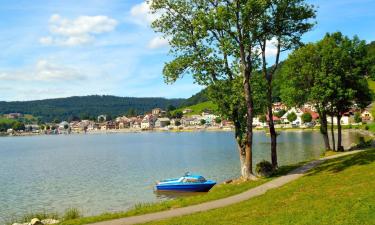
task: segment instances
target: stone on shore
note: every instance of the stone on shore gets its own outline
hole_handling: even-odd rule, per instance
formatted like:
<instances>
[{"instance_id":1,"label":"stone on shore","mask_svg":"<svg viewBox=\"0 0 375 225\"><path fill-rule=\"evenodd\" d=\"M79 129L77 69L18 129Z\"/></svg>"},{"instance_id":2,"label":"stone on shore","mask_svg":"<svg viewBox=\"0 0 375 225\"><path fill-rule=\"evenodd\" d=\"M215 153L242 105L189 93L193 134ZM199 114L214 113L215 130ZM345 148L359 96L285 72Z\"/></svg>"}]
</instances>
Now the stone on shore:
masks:
<instances>
[{"instance_id":1,"label":"stone on shore","mask_svg":"<svg viewBox=\"0 0 375 225\"><path fill-rule=\"evenodd\" d=\"M60 222L59 220L51 219L45 219L41 221L44 225L56 224Z\"/></svg>"},{"instance_id":2,"label":"stone on shore","mask_svg":"<svg viewBox=\"0 0 375 225\"><path fill-rule=\"evenodd\" d=\"M33 218L30 223L30 225L45 225L37 218Z\"/></svg>"}]
</instances>

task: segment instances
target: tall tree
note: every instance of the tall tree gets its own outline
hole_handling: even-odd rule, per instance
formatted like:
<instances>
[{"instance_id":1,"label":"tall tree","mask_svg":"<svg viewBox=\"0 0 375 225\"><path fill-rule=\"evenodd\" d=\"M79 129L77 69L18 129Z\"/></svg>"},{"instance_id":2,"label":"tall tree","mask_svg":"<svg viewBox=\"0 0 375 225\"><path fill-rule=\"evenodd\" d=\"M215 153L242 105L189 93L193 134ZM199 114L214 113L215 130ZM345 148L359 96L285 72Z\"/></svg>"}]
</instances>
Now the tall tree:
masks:
<instances>
[{"instance_id":1,"label":"tall tree","mask_svg":"<svg viewBox=\"0 0 375 225\"><path fill-rule=\"evenodd\" d=\"M269 121L268 119L271 142L271 154L272 164L275 169L278 165L277 160L277 135L275 129L273 117L272 105L274 97L272 92L273 90L273 77L279 66L281 52L290 50L300 45L301 36L308 31L314 26L313 18L315 18L315 10L313 5L307 4L305 0L269 0L264 2L266 5L264 13L261 18L258 32L256 38L260 46L262 70L263 75L267 83L266 94L267 92L267 110ZM268 64L267 51L270 46L268 45L272 45L276 48L275 53L274 62L271 68L267 70Z\"/></svg>"},{"instance_id":2,"label":"tall tree","mask_svg":"<svg viewBox=\"0 0 375 225\"><path fill-rule=\"evenodd\" d=\"M281 82L281 100L290 106L300 106L307 102L309 102L313 104L317 110L320 120L320 131L323 137L326 151L331 149L328 135L327 112L328 96L332 92L324 88L325 76L320 72L321 62L319 50L316 44L308 44L291 53L288 57L283 66L279 75L283 79L279 79Z\"/></svg>"},{"instance_id":3,"label":"tall tree","mask_svg":"<svg viewBox=\"0 0 375 225\"><path fill-rule=\"evenodd\" d=\"M152 25L157 32L161 32L169 41L174 59L165 65L163 72L166 82L173 82L185 74L192 75L197 83L204 85L216 84L222 81L235 81L235 71L241 76L242 84L239 94L243 94L246 112L245 129L238 127L238 131L247 133L242 139L240 155L242 164L242 176L248 179L253 177L252 166L252 151L253 133L252 126L254 111L254 103L252 85L252 73L257 68L258 56L255 52L258 46L255 38L255 33L259 28L259 19L266 7L263 1L255 0L239 0L235 1L219 0L208 1L194 0L153 0L151 4L152 11L160 16ZM238 113L239 110L234 109L233 113Z\"/></svg>"},{"instance_id":4,"label":"tall tree","mask_svg":"<svg viewBox=\"0 0 375 225\"><path fill-rule=\"evenodd\" d=\"M314 103L321 117L321 129L327 149L330 149L327 128L327 120L326 115L330 114L333 122L333 117L337 118L338 135L337 142L337 150L343 150L341 132L341 116L356 104L360 108L365 107L371 100L371 94L366 81L363 75L366 67L366 61L365 42L359 40L357 36L352 39L342 35L339 31L332 34L328 34L320 41L314 44L309 44L292 53L288 58L282 70L283 78L284 82L282 90L282 98L288 102L300 104L306 102L310 102ZM334 132L332 131L333 148L336 149Z\"/></svg>"}]
</instances>

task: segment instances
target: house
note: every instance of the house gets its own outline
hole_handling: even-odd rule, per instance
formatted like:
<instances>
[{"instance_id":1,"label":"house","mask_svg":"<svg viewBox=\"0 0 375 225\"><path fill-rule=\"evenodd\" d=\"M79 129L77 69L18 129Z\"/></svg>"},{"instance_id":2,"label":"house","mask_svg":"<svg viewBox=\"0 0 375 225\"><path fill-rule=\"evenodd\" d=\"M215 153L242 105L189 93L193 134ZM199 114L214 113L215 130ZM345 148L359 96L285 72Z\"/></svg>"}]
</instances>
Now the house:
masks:
<instances>
[{"instance_id":1,"label":"house","mask_svg":"<svg viewBox=\"0 0 375 225\"><path fill-rule=\"evenodd\" d=\"M280 102L275 102L277 103L273 103L272 108L272 112L275 112L276 113L281 111L284 110L286 111L287 110L287 106Z\"/></svg>"},{"instance_id":2,"label":"house","mask_svg":"<svg viewBox=\"0 0 375 225\"><path fill-rule=\"evenodd\" d=\"M70 124L68 122L64 121L63 121L58 125L58 129L61 130L65 130L69 128L70 126Z\"/></svg>"},{"instance_id":3,"label":"house","mask_svg":"<svg viewBox=\"0 0 375 225\"><path fill-rule=\"evenodd\" d=\"M302 124L302 119L301 117L304 112L300 109L295 107L293 107L287 111L281 118L281 122L286 123L292 123L290 124L298 126ZM289 121L287 117L288 117L289 113L290 115L291 113L295 113L297 117L296 120L292 121Z\"/></svg>"},{"instance_id":4,"label":"house","mask_svg":"<svg viewBox=\"0 0 375 225\"><path fill-rule=\"evenodd\" d=\"M361 112L361 117L363 122L370 122L374 120L374 118L369 110L366 109Z\"/></svg>"},{"instance_id":5,"label":"house","mask_svg":"<svg viewBox=\"0 0 375 225\"><path fill-rule=\"evenodd\" d=\"M118 125L119 129L122 129L129 128L131 123L131 120L125 116L121 116L123 117L117 117L115 120L115 121Z\"/></svg>"},{"instance_id":6,"label":"house","mask_svg":"<svg viewBox=\"0 0 375 225\"><path fill-rule=\"evenodd\" d=\"M107 115L100 115L97 117L97 121L99 122L103 122L107 120Z\"/></svg>"},{"instance_id":7,"label":"house","mask_svg":"<svg viewBox=\"0 0 375 225\"><path fill-rule=\"evenodd\" d=\"M262 122L260 121L260 117L253 117L253 126L258 127L263 127L267 125L267 123L266 122Z\"/></svg>"},{"instance_id":8,"label":"house","mask_svg":"<svg viewBox=\"0 0 375 225\"><path fill-rule=\"evenodd\" d=\"M177 126L177 124L181 125L181 121L178 119L173 119L171 120L170 121L170 125L173 126Z\"/></svg>"},{"instance_id":9,"label":"house","mask_svg":"<svg viewBox=\"0 0 375 225\"><path fill-rule=\"evenodd\" d=\"M206 124L210 125L214 123L214 121L218 116L215 115L210 113L202 112L202 118L200 119L204 119L206 122Z\"/></svg>"},{"instance_id":10,"label":"house","mask_svg":"<svg viewBox=\"0 0 375 225\"><path fill-rule=\"evenodd\" d=\"M118 127L116 123L117 122L110 121L109 121L105 122L105 123L101 125L101 130L107 130L118 129Z\"/></svg>"},{"instance_id":11,"label":"house","mask_svg":"<svg viewBox=\"0 0 375 225\"><path fill-rule=\"evenodd\" d=\"M141 129L152 129L154 126L154 119L153 115L149 114L150 115L147 115L142 119L141 124Z\"/></svg>"},{"instance_id":12,"label":"house","mask_svg":"<svg viewBox=\"0 0 375 225\"><path fill-rule=\"evenodd\" d=\"M155 123L155 127L160 128L165 127L169 125L170 125L170 119L168 118L158 118Z\"/></svg>"},{"instance_id":13,"label":"house","mask_svg":"<svg viewBox=\"0 0 375 225\"><path fill-rule=\"evenodd\" d=\"M309 113L312 117L312 121L315 121L319 119L319 115L314 109L316 108L312 107L304 107L303 109L302 107L302 112L305 113Z\"/></svg>"},{"instance_id":14,"label":"house","mask_svg":"<svg viewBox=\"0 0 375 225\"><path fill-rule=\"evenodd\" d=\"M157 116L159 116L161 114L162 110L163 109L158 108L154 108L153 110L152 108L152 115Z\"/></svg>"},{"instance_id":15,"label":"house","mask_svg":"<svg viewBox=\"0 0 375 225\"><path fill-rule=\"evenodd\" d=\"M35 133L39 132L40 128L40 126L36 124L27 124L26 126L25 124L25 129L27 132L31 132Z\"/></svg>"},{"instance_id":16,"label":"house","mask_svg":"<svg viewBox=\"0 0 375 225\"><path fill-rule=\"evenodd\" d=\"M6 114L6 118L11 119L15 119L19 118L23 116L23 114L19 113L8 113L10 114Z\"/></svg>"},{"instance_id":17,"label":"house","mask_svg":"<svg viewBox=\"0 0 375 225\"><path fill-rule=\"evenodd\" d=\"M188 108L186 109L185 109L182 111L184 115L185 114L193 112L193 110Z\"/></svg>"},{"instance_id":18,"label":"house","mask_svg":"<svg viewBox=\"0 0 375 225\"><path fill-rule=\"evenodd\" d=\"M196 120L197 119L192 117L188 117L186 118L182 118L181 121L182 125L186 127L187 126L193 126L197 124Z\"/></svg>"}]
</instances>

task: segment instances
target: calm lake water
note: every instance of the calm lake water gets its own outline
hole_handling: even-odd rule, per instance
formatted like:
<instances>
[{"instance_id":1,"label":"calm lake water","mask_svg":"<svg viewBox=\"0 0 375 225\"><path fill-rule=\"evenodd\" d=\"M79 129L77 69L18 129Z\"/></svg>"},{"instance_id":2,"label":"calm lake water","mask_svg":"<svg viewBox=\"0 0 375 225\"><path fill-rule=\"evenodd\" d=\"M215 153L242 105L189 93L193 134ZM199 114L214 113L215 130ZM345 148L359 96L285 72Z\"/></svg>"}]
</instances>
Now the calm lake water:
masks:
<instances>
[{"instance_id":1,"label":"calm lake water","mask_svg":"<svg viewBox=\"0 0 375 225\"><path fill-rule=\"evenodd\" d=\"M153 185L156 180L172 177L178 177L187 171L200 173L209 178L219 182L239 176L239 161L236 145L231 132L198 132L170 133L166 132L152 133L136 133L57 136L12 137L0 137L0 220L11 215L43 210L61 212L70 207L76 207L82 210L86 215L95 214L107 211L118 211L125 210L137 203L162 200L164 196L157 196L153 191ZM319 156L322 152L322 139L319 132L283 132L278 139L279 145L278 152L280 165L295 163ZM262 132L256 132L254 138L254 160L257 162L263 159L270 160L269 137ZM344 132L343 136L346 144L352 143L358 138L356 134Z\"/></svg>"}]
</instances>

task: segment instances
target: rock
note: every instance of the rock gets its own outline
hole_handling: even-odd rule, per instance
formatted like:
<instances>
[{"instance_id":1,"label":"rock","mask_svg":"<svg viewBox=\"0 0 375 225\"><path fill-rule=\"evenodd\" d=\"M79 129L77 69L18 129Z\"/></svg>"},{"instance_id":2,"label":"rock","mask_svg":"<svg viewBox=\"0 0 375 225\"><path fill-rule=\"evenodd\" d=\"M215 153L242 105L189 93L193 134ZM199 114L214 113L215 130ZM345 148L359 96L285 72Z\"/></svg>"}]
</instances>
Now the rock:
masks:
<instances>
[{"instance_id":1,"label":"rock","mask_svg":"<svg viewBox=\"0 0 375 225\"><path fill-rule=\"evenodd\" d=\"M29 223L14 223L11 225L29 225Z\"/></svg>"},{"instance_id":2,"label":"rock","mask_svg":"<svg viewBox=\"0 0 375 225\"><path fill-rule=\"evenodd\" d=\"M59 220L51 219L45 219L41 221L43 224L47 225L52 224L56 224L60 222Z\"/></svg>"},{"instance_id":3,"label":"rock","mask_svg":"<svg viewBox=\"0 0 375 225\"><path fill-rule=\"evenodd\" d=\"M224 184L228 184L233 182L233 180L231 179L224 181Z\"/></svg>"},{"instance_id":4,"label":"rock","mask_svg":"<svg viewBox=\"0 0 375 225\"><path fill-rule=\"evenodd\" d=\"M37 218L33 218L30 223L30 225L45 225Z\"/></svg>"}]
</instances>

